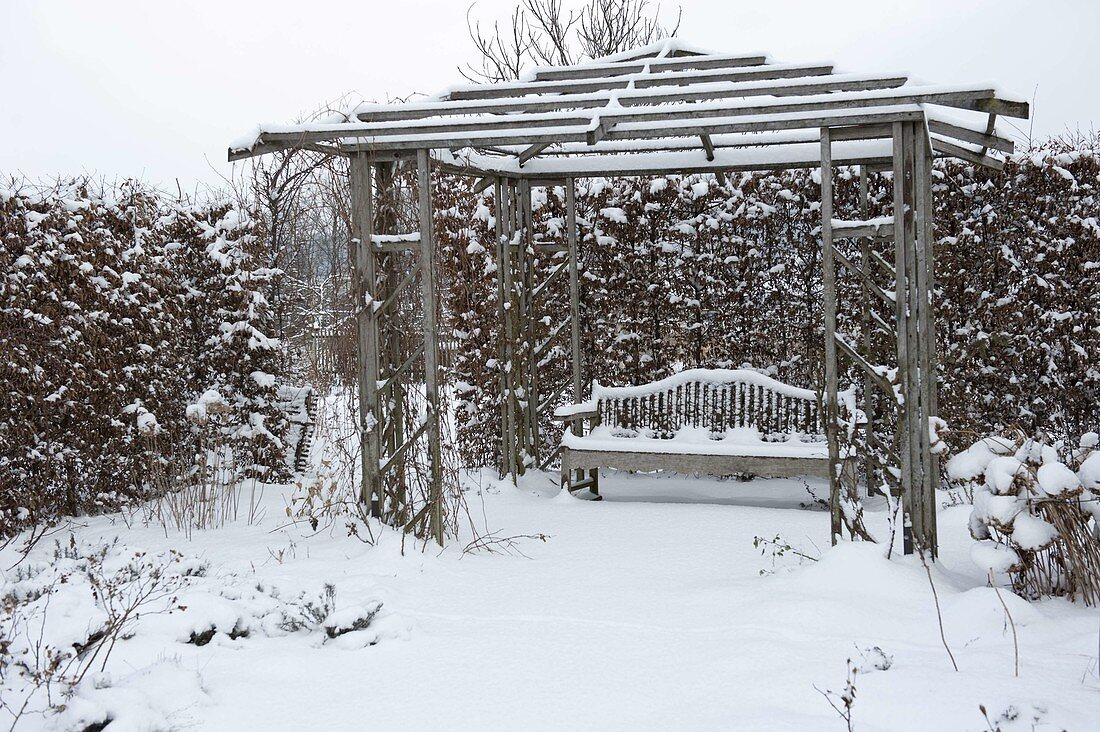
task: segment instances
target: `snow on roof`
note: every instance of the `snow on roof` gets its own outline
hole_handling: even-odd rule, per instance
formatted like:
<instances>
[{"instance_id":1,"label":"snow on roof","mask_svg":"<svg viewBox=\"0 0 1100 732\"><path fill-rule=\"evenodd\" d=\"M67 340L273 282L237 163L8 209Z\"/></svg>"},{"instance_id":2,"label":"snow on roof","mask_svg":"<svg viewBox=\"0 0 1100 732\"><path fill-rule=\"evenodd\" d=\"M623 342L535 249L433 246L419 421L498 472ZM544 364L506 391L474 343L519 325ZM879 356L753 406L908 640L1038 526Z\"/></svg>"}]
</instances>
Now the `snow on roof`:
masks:
<instances>
[{"instance_id":1,"label":"snow on roof","mask_svg":"<svg viewBox=\"0 0 1100 732\"><path fill-rule=\"evenodd\" d=\"M396 157L429 148L437 160L472 173L514 174L527 177L653 169L654 165L687 165L690 170L727 170L750 165L769 167L817 166L821 157L810 154L816 130L825 127L851 127L849 138L881 138L882 125L897 121L928 121L933 149L939 154L954 155L985 164L999 163L990 153L1012 152L1012 143L995 131L995 116L1028 117L1028 103L999 91L992 85L935 85L914 83L906 74L857 74L837 72L831 63L805 64L778 63L765 53L711 53L672 38L573 66L533 68L518 81L455 86L434 97L401 104L361 104L343 114L297 125L264 125L230 145L230 160L298 146L341 155L360 153ZM880 158L882 140L868 146L846 146L849 160ZM940 114L945 107L983 118L962 120Z\"/></svg>"},{"instance_id":2,"label":"snow on roof","mask_svg":"<svg viewBox=\"0 0 1100 732\"><path fill-rule=\"evenodd\" d=\"M708 160L704 150L656 151L629 154L574 156L559 158L534 158L521 167L515 157L487 155L468 148L455 154L442 150L437 153L439 161L454 170L474 170L484 174L523 178L583 177L601 175L644 175L665 172L697 173L712 170L727 171L762 170L815 167L820 164L820 143L812 142L762 147L715 149L713 160ZM833 159L835 163L847 165L885 163L891 159L892 150L890 140L860 140L833 143Z\"/></svg>"}]
</instances>

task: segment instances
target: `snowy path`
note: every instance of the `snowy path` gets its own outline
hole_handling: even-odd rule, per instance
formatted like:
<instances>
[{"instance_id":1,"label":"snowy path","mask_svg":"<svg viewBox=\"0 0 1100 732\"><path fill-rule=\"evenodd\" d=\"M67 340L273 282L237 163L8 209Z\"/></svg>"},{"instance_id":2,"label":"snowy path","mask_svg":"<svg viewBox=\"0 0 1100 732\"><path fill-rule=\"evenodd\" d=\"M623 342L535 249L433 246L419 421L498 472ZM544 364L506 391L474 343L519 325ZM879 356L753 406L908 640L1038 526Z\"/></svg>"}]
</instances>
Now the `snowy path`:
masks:
<instances>
[{"instance_id":1,"label":"snowy path","mask_svg":"<svg viewBox=\"0 0 1100 732\"><path fill-rule=\"evenodd\" d=\"M948 638L962 671L956 675L941 644L928 579L919 563L909 559L885 561L878 546L849 545L828 551L828 514L796 508L807 496L796 481L731 482L616 478L604 482L608 500L595 504L552 493L553 477L529 479L521 489L487 484L482 498L471 494L471 510L503 535L546 533L547 541L522 540L520 555L400 552L398 536L388 535L373 549L336 531L307 538L297 528L275 530L281 498L272 496L265 526L227 528L199 535L190 543L151 528L125 533L126 542L151 548L169 546L208 557L218 573L241 573L292 592L334 582L338 607L379 599L411 627L405 639L385 639L376 646L348 651L299 636L215 641L206 646L158 645L136 637L111 660L119 673L169 656L200 674L211 700L176 712L175 720L204 729L670 729L841 730L847 726L814 688L843 690L848 657L869 669L856 677L855 730L988 730L977 706L984 703L994 718L1012 704L1024 715L1009 729L1032 729L1033 708L1043 710L1037 729L1100 730L1100 686L1094 673L1098 613L1057 600L1030 605L1005 593L1021 636L1021 678L1013 678L1013 648L1000 603L969 562L965 506L941 511L942 559L934 571ZM789 553L774 560L753 546L753 537L778 535L822 562L803 562ZM615 501L643 494L787 504L787 507ZM879 646L895 660L888 671L871 670L857 649ZM122 528L96 518L80 534L109 536Z\"/></svg>"}]
</instances>

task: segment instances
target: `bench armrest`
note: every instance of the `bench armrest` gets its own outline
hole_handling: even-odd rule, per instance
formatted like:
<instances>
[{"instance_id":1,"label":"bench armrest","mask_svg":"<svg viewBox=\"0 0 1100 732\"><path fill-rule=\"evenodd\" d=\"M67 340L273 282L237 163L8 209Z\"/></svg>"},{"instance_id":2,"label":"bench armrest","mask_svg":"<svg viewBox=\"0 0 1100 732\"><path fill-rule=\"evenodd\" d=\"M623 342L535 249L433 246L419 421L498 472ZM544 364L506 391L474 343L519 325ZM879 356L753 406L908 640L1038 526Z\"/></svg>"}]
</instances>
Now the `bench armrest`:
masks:
<instances>
[{"instance_id":1,"label":"bench armrest","mask_svg":"<svg viewBox=\"0 0 1100 732\"><path fill-rule=\"evenodd\" d=\"M591 402L583 402L583 403L558 407L553 414L554 418L561 421L572 421L578 419L594 419L598 417L599 413L597 406Z\"/></svg>"}]
</instances>

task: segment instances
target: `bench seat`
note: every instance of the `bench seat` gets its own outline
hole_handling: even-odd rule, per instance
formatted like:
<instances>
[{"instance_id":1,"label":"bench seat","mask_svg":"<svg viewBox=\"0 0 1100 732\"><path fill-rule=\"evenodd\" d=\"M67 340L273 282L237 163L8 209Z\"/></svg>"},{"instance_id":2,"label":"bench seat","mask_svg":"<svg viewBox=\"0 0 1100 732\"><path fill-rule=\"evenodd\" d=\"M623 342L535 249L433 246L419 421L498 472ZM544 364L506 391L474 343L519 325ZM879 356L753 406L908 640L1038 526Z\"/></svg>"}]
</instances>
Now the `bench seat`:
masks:
<instances>
[{"instance_id":1,"label":"bench seat","mask_svg":"<svg viewBox=\"0 0 1100 732\"><path fill-rule=\"evenodd\" d=\"M562 439L562 475L568 475L570 471L606 468L644 472L664 470L687 474L728 475L739 473L773 477L813 476L825 479L829 477L828 447L824 441L804 442L796 438L783 442L772 442L740 436L726 436L722 439L679 434L671 438L635 437L616 436L610 428L598 427L589 436L577 437L567 430Z\"/></svg>"},{"instance_id":2,"label":"bench seat","mask_svg":"<svg viewBox=\"0 0 1100 732\"><path fill-rule=\"evenodd\" d=\"M660 454L669 454L759 457L800 457L814 459L828 459L828 447L826 441L819 439L804 440L800 435L793 435L786 441L767 441L755 430L737 430L723 433L720 439L709 437L709 431L701 431L701 435L689 428L682 429L671 438L662 438L617 434L617 430L604 426L597 426L587 436L577 437L568 430L563 434L561 445L572 450L587 451L641 452Z\"/></svg>"}]
</instances>

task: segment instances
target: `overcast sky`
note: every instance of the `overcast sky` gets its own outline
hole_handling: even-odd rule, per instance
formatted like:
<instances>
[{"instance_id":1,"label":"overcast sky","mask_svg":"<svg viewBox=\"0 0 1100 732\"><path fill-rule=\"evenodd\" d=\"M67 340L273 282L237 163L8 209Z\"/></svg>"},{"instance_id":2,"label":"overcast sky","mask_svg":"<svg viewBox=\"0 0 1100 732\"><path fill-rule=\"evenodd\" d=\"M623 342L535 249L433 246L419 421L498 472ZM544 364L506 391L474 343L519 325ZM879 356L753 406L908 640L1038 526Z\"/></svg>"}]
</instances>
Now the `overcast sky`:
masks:
<instances>
[{"instance_id":1,"label":"overcast sky","mask_svg":"<svg viewBox=\"0 0 1100 732\"><path fill-rule=\"evenodd\" d=\"M467 2L435 0L262 0L0 0L0 174L20 171L33 178L85 172L112 178L135 177L174 188L178 178L186 191L198 184L215 184L231 170L225 159L227 144L259 122L287 122L347 93L378 101L412 92L430 93L461 81L455 67L472 58L466 27ZM1096 0L905 0L752 1L684 0L681 39L704 48L726 52L767 51L781 61L834 61L840 70L866 72L905 71L934 83L989 82L1028 99L1035 93L1034 129L1037 136L1100 125L1100 2ZM473 15L489 20L507 15L515 0L478 0ZM676 3L663 2L663 14L674 14Z\"/></svg>"}]
</instances>

